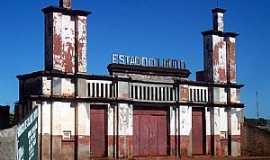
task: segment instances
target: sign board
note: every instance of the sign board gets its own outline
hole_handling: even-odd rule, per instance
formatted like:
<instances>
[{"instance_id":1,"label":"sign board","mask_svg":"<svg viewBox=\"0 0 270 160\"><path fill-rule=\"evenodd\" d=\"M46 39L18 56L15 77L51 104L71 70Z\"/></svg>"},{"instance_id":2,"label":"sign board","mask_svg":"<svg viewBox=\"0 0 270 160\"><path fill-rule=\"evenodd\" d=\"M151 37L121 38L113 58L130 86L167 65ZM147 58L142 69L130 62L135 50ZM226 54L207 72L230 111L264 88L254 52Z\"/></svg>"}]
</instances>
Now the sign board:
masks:
<instances>
[{"instance_id":1,"label":"sign board","mask_svg":"<svg viewBox=\"0 0 270 160\"><path fill-rule=\"evenodd\" d=\"M112 63L116 64L131 65L141 66L148 67L156 67L163 68L180 69L184 69L186 68L185 64L182 60L172 59L166 59L154 58L135 56L130 56L117 53L113 53L112 56Z\"/></svg>"},{"instance_id":2,"label":"sign board","mask_svg":"<svg viewBox=\"0 0 270 160\"><path fill-rule=\"evenodd\" d=\"M27 119L22 123L18 125L17 132L17 160L37 160L38 158L38 112L37 108L31 113L33 114L29 115Z\"/></svg>"}]
</instances>

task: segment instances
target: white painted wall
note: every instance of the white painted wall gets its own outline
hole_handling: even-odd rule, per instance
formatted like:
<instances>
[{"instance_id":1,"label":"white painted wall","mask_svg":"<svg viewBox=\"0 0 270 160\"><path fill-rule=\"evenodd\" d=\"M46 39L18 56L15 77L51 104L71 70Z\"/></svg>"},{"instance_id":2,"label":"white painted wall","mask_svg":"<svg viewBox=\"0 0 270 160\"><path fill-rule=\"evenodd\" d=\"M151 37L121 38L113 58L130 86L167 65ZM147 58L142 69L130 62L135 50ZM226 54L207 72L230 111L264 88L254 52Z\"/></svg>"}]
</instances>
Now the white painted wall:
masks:
<instances>
[{"instance_id":1,"label":"white painted wall","mask_svg":"<svg viewBox=\"0 0 270 160\"><path fill-rule=\"evenodd\" d=\"M192 127L192 108L187 106L180 106L180 135L190 135Z\"/></svg>"},{"instance_id":2,"label":"white painted wall","mask_svg":"<svg viewBox=\"0 0 270 160\"><path fill-rule=\"evenodd\" d=\"M206 135L211 135L211 122L210 117L211 113L210 112L210 108L207 108L206 106L205 110L205 114L206 128Z\"/></svg>"},{"instance_id":3,"label":"white painted wall","mask_svg":"<svg viewBox=\"0 0 270 160\"><path fill-rule=\"evenodd\" d=\"M170 135L179 135L178 127L179 125L178 108L175 108L171 106L170 109Z\"/></svg>"},{"instance_id":4,"label":"white painted wall","mask_svg":"<svg viewBox=\"0 0 270 160\"><path fill-rule=\"evenodd\" d=\"M42 124L40 123L38 123L42 125L42 134L50 134L51 124L51 104L45 101L43 103L42 101L41 112Z\"/></svg>"},{"instance_id":5,"label":"white painted wall","mask_svg":"<svg viewBox=\"0 0 270 160\"><path fill-rule=\"evenodd\" d=\"M115 106L108 105L108 135L110 136L114 135L114 128L115 124L113 123L115 123L114 120L114 116L115 112L114 114L114 108L113 107Z\"/></svg>"},{"instance_id":6,"label":"white painted wall","mask_svg":"<svg viewBox=\"0 0 270 160\"><path fill-rule=\"evenodd\" d=\"M78 135L87 136L91 135L90 134L90 104L88 103L78 103L78 131Z\"/></svg>"},{"instance_id":7,"label":"white painted wall","mask_svg":"<svg viewBox=\"0 0 270 160\"><path fill-rule=\"evenodd\" d=\"M241 133L241 122L243 118L242 115L243 117L242 111L243 113L242 109L238 108L232 108L231 111L231 131L232 135L240 135Z\"/></svg>"},{"instance_id":8,"label":"white painted wall","mask_svg":"<svg viewBox=\"0 0 270 160\"><path fill-rule=\"evenodd\" d=\"M52 112L53 110L52 117L52 123L53 135L63 135L63 131L71 131L71 135L74 135L75 133L74 127L75 125L75 107L71 107L70 103L66 102L53 102Z\"/></svg>"}]
</instances>

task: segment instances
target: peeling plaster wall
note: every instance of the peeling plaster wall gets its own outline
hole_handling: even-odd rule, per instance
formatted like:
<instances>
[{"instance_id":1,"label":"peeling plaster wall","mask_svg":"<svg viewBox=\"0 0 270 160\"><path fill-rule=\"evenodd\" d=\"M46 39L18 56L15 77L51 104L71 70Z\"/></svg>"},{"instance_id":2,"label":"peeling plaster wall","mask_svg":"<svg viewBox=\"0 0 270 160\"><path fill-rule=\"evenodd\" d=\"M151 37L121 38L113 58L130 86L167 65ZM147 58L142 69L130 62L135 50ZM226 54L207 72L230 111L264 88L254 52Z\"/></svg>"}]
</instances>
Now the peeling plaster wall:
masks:
<instances>
[{"instance_id":1,"label":"peeling plaster wall","mask_svg":"<svg viewBox=\"0 0 270 160\"><path fill-rule=\"evenodd\" d=\"M51 94L51 79L47 77L42 77L42 93L43 95L47 95L47 96Z\"/></svg>"},{"instance_id":2,"label":"peeling plaster wall","mask_svg":"<svg viewBox=\"0 0 270 160\"><path fill-rule=\"evenodd\" d=\"M241 131L241 124L243 120L243 111L242 109L238 109L232 108L231 111L231 129L232 135L240 135Z\"/></svg>"},{"instance_id":3,"label":"peeling plaster wall","mask_svg":"<svg viewBox=\"0 0 270 160\"><path fill-rule=\"evenodd\" d=\"M188 85L180 85L179 89L180 87L180 91L179 98L180 102L185 102L189 101L189 89Z\"/></svg>"},{"instance_id":4,"label":"peeling plaster wall","mask_svg":"<svg viewBox=\"0 0 270 160\"><path fill-rule=\"evenodd\" d=\"M215 87L213 88L214 94L213 92L214 99L214 103L221 104L226 104L227 102L227 93L225 92L225 88L221 88Z\"/></svg>"},{"instance_id":5,"label":"peeling plaster wall","mask_svg":"<svg viewBox=\"0 0 270 160\"><path fill-rule=\"evenodd\" d=\"M226 42L223 40L225 39L224 37L220 37L215 35L212 36L213 44L213 55L212 59L213 63L213 81L216 82L220 82L225 83L227 82L226 67Z\"/></svg>"},{"instance_id":6,"label":"peeling plaster wall","mask_svg":"<svg viewBox=\"0 0 270 160\"><path fill-rule=\"evenodd\" d=\"M220 31L224 31L224 13L217 12L213 14L213 21L214 19L213 25L215 26L213 26L215 30Z\"/></svg>"},{"instance_id":7,"label":"peeling plaster wall","mask_svg":"<svg viewBox=\"0 0 270 160\"><path fill-rule=\"evenodd\" d=\"M192 108L187 106L180 106L180 135L190 135L192 127Z\"/></svg>"},{"instance_id":8,"label":"peeling plaster wall","mask_svg":"<svg viewBox=\"0 0 270 160\"><path fill-rule=\"evenodd\" d=\"M118 147L118 156L122 158L132 157L132 149L133 143L132 139L133 133L133 106L125 103L119 103L118 106Z\"/></svg>"},{"instance_id":9,"label":"peeling plaster wall","mask_svg":"<svg viewBox=\"0 0 270 160\"><path fill-rule=\"evenodd\" d=\"M43 77L42 80L42 88L39 90L42 90L43 95L47 95L47 96L51 95L51 85L53 85L53 95L62 96L74 96L74 84L70 78L60 78L56 77L52 78L47 77ZM52 81L51 79L53 79L53 83Z\"/></svg>"},{"instance_id":10,"label":"peeling plaster wall","mask_svg":"<svg viewBox=\"0 0 270 160\"><path fill-rule=\"evenodd\" d=\"M241 154L241 128L243 125L243 109L236 108L238 109L231 109L231 126L232 140L231 144L232 152L232 156L240 156Z\"/></svg>"},{"instance_id":11,"label":"peeling plaster wall","mask_svg":"<svg viewBox=\"0 0 270 160\"><path fill-rule=\"evenodd\" d=\"M87 72L87 17L83 16L78 16L77 19L77 25L76 29L77 35L76 39L77 45L78 63L78 72L85 73Z\"/></svg>"},{"instance_id":12,"label":"peeling plaster wall","mask_svg":"<svg viewBox=\"0 0 270 160\"><path fill-rule=\"evenodd\" d=\"M187 106L180 106L180 126L180 154L183 156L191 156L192 154L192 133L191 135L192 129L192 108Z\"/></svg>"},{"instance_id":13,"label":"peeling plaster wall","mask_svg":"<svg viewBox=\"0 0 270 160\"><path fill-rule=\"evenodd\" d=\"M228 65L229 79L231 83L236 83L237 78L236 77L236 50L235 52L236 48L235 46L236 40L236 39L232 37L228 37L226 40L227 44L227 53L228 61L227 59Z\"/></svg>"},{"instance_id":14,"label":"peeling plaster wall","mask_svg":"<svg viewBox=\"0 0 270 160\"><path fill-rule=\"evenodd\" d=\"M133 107L134 106L123 103L119 103L118 109L119 119L119 135L133 135Z\"/></svg>"},{"instance_id":15,"label":"peeling plaster wall","mask_svg":"<svg viewBox=\"0 0 270 160\"><path fill-rule=\"evenodd\" d=\"M62 13L55 12L45 14L45 31L46 29L45 38L45 66L46 70L58 70L64 72L71 73L75 73L77 67L77 71L81 73L87 73L87 59L86 55L87 49L86 50L87 42L87 18L84 16L76 16L66 15Z\"/></svg>"},{"instance_id":16,"label":"peeling plaster wall","mask_svg":"<svg viewBox=\"0 0 270 160\"><path fill-rule=\"evenodd\" d=\"M149 75L132 74L121 73L114 73L112 74L120 77L132 78L130 79L137 80L147 81L156 82L162 82L173 83L175 79L175 77L165 76Z\"/></svg>"}]
</instances>

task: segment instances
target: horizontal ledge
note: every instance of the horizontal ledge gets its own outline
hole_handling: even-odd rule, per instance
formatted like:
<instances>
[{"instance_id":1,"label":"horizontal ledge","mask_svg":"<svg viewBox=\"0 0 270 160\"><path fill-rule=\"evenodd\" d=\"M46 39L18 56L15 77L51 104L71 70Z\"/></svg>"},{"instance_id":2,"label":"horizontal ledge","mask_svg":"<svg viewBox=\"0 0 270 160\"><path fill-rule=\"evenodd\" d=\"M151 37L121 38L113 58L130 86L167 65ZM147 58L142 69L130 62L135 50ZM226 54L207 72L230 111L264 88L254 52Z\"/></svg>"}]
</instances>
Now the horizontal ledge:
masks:
<instances>
[{"instance_id":1,"label":"horizontal ledge","mask_svg":"<svg viewBox=\"0 0 270 160\"><path fill-rule=\"evenodd\" d=\"M164 106L168 105L175 106L183 106L202 107L212 107L231 108L244 108L245 106L244 104L240 103L232 103L226 104L212 103L206 102L202 103L196 102L181 102L175 101L167 102L169 101L164 102L160 101L137 101L126 99L105 98L77 98L73 97L49 96L27 96L29 97L24 97L24 99L27 99L39 101L58 101L76 103L112 103L110 104L119 103L126 103L136 105L146 105L144 106L151 105ZM18 103L23 103L22 101Z\"/></svg>"}]
</instances>

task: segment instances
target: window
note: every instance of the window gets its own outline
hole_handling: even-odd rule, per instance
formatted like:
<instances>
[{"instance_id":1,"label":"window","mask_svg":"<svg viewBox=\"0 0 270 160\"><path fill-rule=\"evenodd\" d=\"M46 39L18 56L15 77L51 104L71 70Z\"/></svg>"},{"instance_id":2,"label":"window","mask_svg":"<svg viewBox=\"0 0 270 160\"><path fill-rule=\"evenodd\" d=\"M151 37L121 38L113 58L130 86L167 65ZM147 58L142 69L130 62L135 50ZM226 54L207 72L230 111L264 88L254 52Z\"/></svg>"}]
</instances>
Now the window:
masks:
<instances>
[{"instance_id":1,"label":"window","mask_svg":"<svg viewBox=\"0 0 270 160\"><path fill-rule=\"evenodd\" d=\"M71 131L69 130L64 130L63 133L63 138L62 136L63 140L71 140Z\"/></svg>"}]
</instances>

